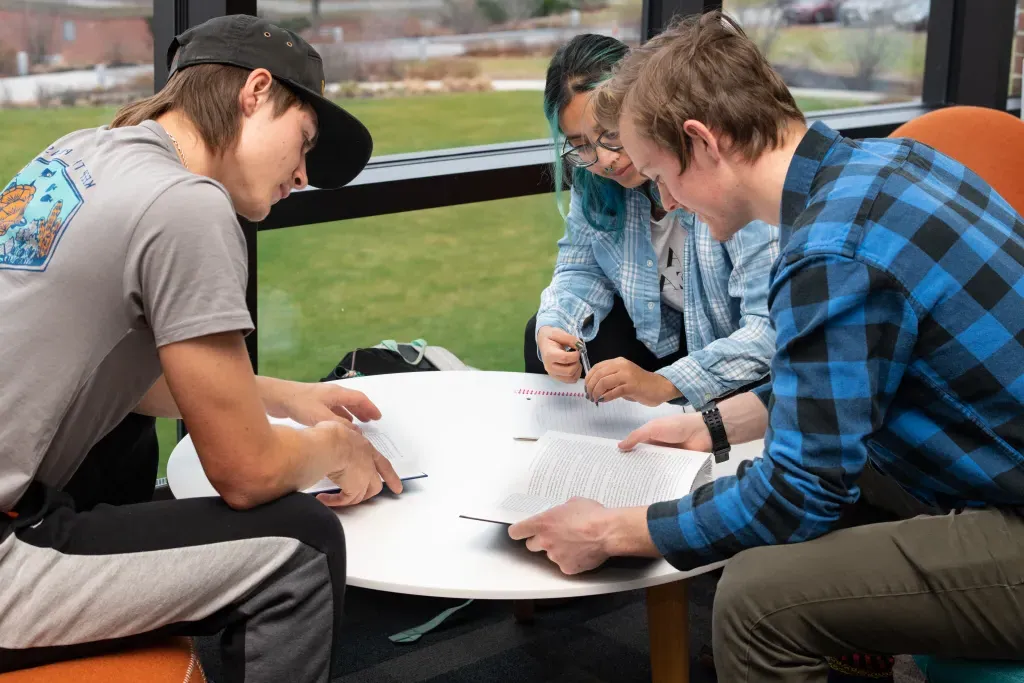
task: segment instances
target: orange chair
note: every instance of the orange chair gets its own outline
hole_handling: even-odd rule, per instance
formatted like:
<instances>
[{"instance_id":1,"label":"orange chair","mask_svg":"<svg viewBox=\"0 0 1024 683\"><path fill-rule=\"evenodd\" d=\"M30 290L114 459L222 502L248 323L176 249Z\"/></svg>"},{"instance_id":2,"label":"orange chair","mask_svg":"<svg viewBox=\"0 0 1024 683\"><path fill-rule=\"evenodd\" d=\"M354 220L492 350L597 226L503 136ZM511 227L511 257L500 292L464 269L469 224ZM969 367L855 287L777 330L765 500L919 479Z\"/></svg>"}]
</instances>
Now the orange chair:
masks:
<instances>
[{"instance_id":1,"label":"orange chair","mask_svg":"<svg viewBox=\"0 0 1024 683\"><path fill-rule=\"evenodd\" d=\"M900 126L889 137L907 137L923 143L960 162L975 172L993 187L1019 214L1024 215L1024 176L1021 172L1024 158L1024 122L1011 114L993 109L968 106L953 106L927 113Z\"/></svg>"},{"instance_id":2,"label":"orange chair","mask_svg":"<svg viewBox=\"0 0 1024 683\"><path fill-rule=\"evenodd\" d=\"M0 683L51 683L55 681L70 681L76 683L207 683L191 638L178 637L168 639L157 645L92 657L66 661L0 675Z\"/></svg>"}]
</instances>

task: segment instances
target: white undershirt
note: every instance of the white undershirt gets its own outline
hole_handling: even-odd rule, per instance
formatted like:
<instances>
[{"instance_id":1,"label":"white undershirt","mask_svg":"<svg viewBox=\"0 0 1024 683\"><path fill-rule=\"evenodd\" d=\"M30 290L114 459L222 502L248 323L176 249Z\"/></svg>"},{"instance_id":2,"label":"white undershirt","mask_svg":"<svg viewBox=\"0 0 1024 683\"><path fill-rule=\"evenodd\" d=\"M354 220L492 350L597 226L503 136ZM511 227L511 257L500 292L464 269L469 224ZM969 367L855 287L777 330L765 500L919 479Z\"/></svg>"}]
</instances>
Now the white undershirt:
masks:
<instances>
[{"instance_id":1,"label":"white undershirt","mask_svg":"<svg viewBox=\"0 0 1024 683\"><path fill-rule=\"evenodd\" d=\"M659 271L659 285L663 302L678 311L683 312L683 291L682 254L685 247L686 230L676 218L675 212L669 212L660 220L651 219L651 235Z\"/></svg>"}]
</instances>

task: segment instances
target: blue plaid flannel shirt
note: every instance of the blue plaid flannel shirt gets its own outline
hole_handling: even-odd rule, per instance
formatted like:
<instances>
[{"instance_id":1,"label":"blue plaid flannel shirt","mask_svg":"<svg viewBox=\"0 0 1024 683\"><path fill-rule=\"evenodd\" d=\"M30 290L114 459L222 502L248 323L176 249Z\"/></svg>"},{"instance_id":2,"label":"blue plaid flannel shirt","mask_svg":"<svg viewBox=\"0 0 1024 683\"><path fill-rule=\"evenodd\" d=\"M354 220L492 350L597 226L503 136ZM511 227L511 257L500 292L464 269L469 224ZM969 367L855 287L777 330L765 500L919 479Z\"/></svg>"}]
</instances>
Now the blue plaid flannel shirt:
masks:
<instances>
[{"instance_id":1,"label":"blue plaid flannel shirt","mask_svg":"<svg viewBox=\"0 0 1024 683\"><path fill-rule=\"evenodd\" d=\"M742 465L737 475L716 480L678 501L651 505L647 520L655 544L673 565L685 569L720 560L752 546L804 541L830 531L844 506L859 499L858 477L869 461L921 500L946 510L971 506L1024 504L1024 224L1018 214L976 174L932 149L909 140L848 140L818 121L809 129L790 165L782 196L782 255L773 268L769 301L778 350L772 361L772 383L758 392L770 412L763 456Z\"/></svg>"},{"instance_id":2,"label":"blue plaid flannel shirt","mask_svg":"<svg viewBox=\"0 0 1024 683\"><path fill-rule=\"evenodd\" d=\"M687 401L698 409L711 400L766 376L776 340L768 318L768 280L771 267L779 252L777 227L757 221L725 243L714 241L706 225L684 210L675 212L687 231L686 244L682 257L684 314L661 302L660 276L650 232L651 202L642 191L627 191L625 229L607 233L591 227L578 207L580 198L574 190L551 284L542 292L536 327L553 326L578 336L586 342L592 340L619 294L636 328L637 338L660 359L679 350L679 333L683 320L688 356L656 371L677 387Z\"/></svg>"}]
</instances>

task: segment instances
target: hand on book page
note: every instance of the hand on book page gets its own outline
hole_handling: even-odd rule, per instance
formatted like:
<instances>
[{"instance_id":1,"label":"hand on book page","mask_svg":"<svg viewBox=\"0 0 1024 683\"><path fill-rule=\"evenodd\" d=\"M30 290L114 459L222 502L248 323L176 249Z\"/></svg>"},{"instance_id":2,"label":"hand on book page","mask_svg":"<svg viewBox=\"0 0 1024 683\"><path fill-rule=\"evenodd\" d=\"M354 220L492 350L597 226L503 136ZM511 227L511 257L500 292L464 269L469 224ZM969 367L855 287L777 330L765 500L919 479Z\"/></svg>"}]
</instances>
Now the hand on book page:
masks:
<instances>
[{"instance_id":1,"label":"hand on book page","mask_svg":"<svg viewBox=\"0 0 1024 683\"><path fill-rule=\"evenodd\" d=\"M404 452L395 443L390 436L376 425L363 425L361 429L362 435L376 452L378 471L383 478L385 473L380 468L390 468L398 480L398 493L402 488L401 482L428 476L419 467L415 458ZM306 490L307 493L319 494L318 499L331 506L347 505L343 482L339 482L337 477L332 474ZM378 492L382 489L375 486ZM394 491L394 486L388 485ZM387 484L387 478L383 479Z\"/></svg>"},{"instance_id":2,"label":"hand on book page","mask_svg":"<svg viewBox=\"0 0 1024 683\"><path fill-rule=\"evenodd\" d=\"M321 492L316 496L319 501L329 506L345 506L357 504L375 496L382 491L384 484L394 493L401 493L403 485L393 466L361 432L352 428L337 430L340 435L339 448L341 456L338 469L328 473L327 478L337 486L338 492Z\"/></svg>"},{"instance_id":3,"label":"hand on book page","mask_svg":"<svg viewBox=\"0 0 1024 683\"><path fill-rule=\"evenodd\" d=\"M619 443L619 448L628 451L643 443L665 446L700 452L710 452L712 448L712 439L700 413L688 413L657 418L635 430Z\"/></svg>"},{"instance_id":4,"label":"hand on book page","mask_svg":"<svg viewBox=\"0 0 1024 683\"><path fill-rule=\"evenodd\" d=\"M653 558L660 556L647 530L646 507L618 508L607 508L594 500L577 497L509 527L509 534L512 539L526 541L526 548L533 552L543 552L565 574L577 574L597 568L614 556L632 556Z\"/></svg>"}]
</instances>

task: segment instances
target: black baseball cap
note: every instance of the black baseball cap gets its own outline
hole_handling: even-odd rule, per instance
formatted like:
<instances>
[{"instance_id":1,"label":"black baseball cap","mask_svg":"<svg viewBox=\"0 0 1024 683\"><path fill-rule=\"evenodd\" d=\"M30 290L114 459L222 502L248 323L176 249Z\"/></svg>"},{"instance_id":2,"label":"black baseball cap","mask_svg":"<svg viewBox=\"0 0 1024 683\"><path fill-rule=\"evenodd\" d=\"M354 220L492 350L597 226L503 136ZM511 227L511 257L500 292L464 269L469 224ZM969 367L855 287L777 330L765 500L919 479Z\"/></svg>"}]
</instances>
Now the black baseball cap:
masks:
<instances>
[{"instance_id":1,"label":"black baseball cap","mask_svg":"<svg viewBox=\"0 0 1024 683\"><path fill-rule=\"evenodd\" d=\"M320 188L337 188L349 183L364 168L372 153L373 142L370 133L361 122L338 105L324 97L325 79L322 59L314 48L294 32L279 27L264 19L249 15L228 15L209 20L186 31L172 40L167 56L169 79L176 71L199 64L227 64L249 69L264 68L315 110L318 120L317 144L307 155L306 162L309 185Z\"/></svg>"}]
</instances>

